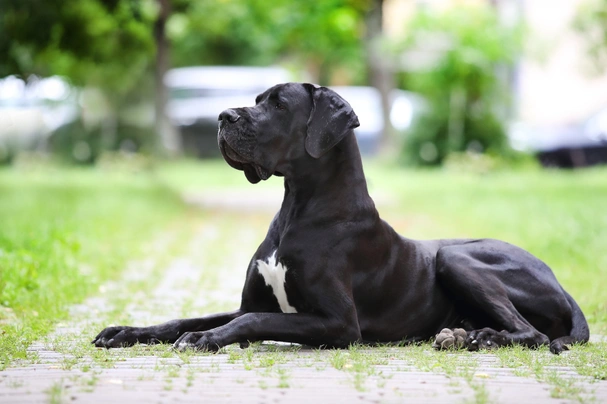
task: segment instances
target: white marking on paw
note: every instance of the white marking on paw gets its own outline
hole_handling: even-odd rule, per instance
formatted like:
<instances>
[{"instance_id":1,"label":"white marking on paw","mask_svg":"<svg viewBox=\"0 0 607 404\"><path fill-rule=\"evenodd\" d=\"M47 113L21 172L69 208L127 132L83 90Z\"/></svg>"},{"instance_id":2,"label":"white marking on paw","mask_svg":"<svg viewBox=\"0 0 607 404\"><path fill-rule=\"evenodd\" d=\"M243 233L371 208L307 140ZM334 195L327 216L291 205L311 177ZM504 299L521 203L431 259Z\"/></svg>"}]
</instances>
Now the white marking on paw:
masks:
<instances>
[{"instance_id":1,"label":"white marking on paw","mask_svg":"<svg viewBox=\"0 0 607 404\"><path fill-rule=\"evenodd\" d=\"M256 260L258 272L262 275L266 284L271 287L283 313L297 313L296 309L288 303L288 301L285 289L285 276L287 268L276 260L276 251L274 251L272 255L268 257L267 262L260 260Z\"/></svg>"}]
</instances>

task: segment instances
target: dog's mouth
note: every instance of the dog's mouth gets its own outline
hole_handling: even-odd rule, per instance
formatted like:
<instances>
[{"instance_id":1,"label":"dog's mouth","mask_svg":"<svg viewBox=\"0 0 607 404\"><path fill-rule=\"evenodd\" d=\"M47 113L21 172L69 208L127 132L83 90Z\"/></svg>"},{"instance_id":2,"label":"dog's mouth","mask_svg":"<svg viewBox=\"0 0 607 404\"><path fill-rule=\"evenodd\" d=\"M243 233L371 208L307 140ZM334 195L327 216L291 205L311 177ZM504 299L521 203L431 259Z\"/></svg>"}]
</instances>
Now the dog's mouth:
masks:
<instances>
[{"instance_id":1,"label":"dog's mouth","mask_svg":"<svg viewBox=\"0 0 607 404\"><path fill-rule=\"evenodd\" d=\"M267 180L272 175L270 172L259 165L249 161L230 146L220 131L218 135L218 143L220 151L228 164L232 167L239 170L244 171L247 180L253 184L260 182L262 180Z\"/></svg>"}]
</instances>

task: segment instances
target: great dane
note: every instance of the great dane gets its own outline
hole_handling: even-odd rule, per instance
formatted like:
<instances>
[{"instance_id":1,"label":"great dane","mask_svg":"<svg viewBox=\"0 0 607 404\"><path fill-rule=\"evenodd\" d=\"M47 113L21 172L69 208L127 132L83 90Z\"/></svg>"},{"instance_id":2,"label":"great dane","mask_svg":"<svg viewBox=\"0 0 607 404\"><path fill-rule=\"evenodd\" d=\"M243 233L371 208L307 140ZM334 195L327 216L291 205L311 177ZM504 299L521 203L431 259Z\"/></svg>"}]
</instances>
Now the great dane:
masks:
<instances>
[{"instance_id":1,"label":"great dane","mask_svg":"<svg viewBox=\"0 0 607 404\"><path fill-rule=\"evenodd\" d=\"M258 96L254 107L227 109L219 115L218 145L225 160L232 167L242 171L252 184L273 176L284 177L284 200L263 241L253 256L248 267L240 305L237 310L196 318L172 320L162 324L143 327L111 326L99 333L93 342L98 347L121 347L141 343L174 343L175 347L215 351L229 344L268 340L281 341L320 347L346 347L354 343L412 342L432 339L441 329L464 328L464 346L471 350L519 344L533 349L547 344L556 355L570 344L588 342L589 330L585 317L576 302L562 287L546 264L521 248L494 239L451 239L420 241L402 237L381 219L369 194L353 129L359 126L358 118L349 104L332 90L305 83L288 83L274 86Z\"/></svg>"}]
</instances>

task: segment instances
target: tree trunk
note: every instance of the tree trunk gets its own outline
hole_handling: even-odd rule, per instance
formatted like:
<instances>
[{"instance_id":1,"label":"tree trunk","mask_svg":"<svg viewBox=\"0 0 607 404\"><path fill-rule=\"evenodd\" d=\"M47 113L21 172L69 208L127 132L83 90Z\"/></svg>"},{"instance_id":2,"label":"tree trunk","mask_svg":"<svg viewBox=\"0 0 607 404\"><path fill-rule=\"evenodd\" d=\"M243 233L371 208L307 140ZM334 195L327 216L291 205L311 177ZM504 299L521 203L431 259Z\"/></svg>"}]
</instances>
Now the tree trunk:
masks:
<instances>
[{"instance_id":1,"label":"tree trunk","mask_svg":"<svg viewBox=\"0 0 607 404\"><path fill-rule=\"evenodd\" d=\"M370 84L379 90L381 99L384 128L380 142L380 149L388 149L392 143L394 131L390 118L391 101L390 94L394 87L394 81L392 69L389 58L382 54L381 49L381 42L383 34L383 0L373 0L373 5L366 17L366 23L367 31L366 40L367 62Z\"/></svg>"},{"instance_id":2,"label":"tree trunk","mask_svg":"<svg viewBox=\"0 0 607 404\"><path fill-rule=\"evenodd\" d=\"M165 33L166 24L171 12L171 5L170 0L157 0L159 7L159 13L154 26L154 35L156 46L155 77L155 128L159 138L159 145L162 152L166 153L170 156L175 156L181 154L181 141L178 133L171 123L166 113L166 107L168 99L168 92L163 80L165 74L169 67L169 59L170 45Z\"/></svg>"},{"instance_id":3,"label":"tree trunk","mask_svg":"<svg viewBox=\"0 0 607 404\"><path fill-rule=\"evenodd\" d=\"M451 89L450 93L449 108L448 127L447 154L454 152L464 151L466 146L464 143L465 123L467 104L468 102L465 88L455 85Z\"/></svg>"}]
</instances>

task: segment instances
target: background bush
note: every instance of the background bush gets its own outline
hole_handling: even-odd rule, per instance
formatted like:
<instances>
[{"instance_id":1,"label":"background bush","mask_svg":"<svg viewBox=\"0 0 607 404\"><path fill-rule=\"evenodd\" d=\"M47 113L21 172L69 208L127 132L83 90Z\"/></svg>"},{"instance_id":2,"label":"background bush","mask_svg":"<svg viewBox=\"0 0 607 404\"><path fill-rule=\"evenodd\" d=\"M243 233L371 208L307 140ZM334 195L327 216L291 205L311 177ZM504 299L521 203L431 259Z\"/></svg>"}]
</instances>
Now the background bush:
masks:
<instances>
[{"instance_id":1,"label":"background bush","mask_svg":"<svg viewBox=\"0 0 607 404\"><path fill-rule=\"evenodd\" d=\"M440 13L421 12L417 14L410 23L407 36L400 45L399 52L404 52L406 72L400 75L399 80L402 87L422 94L428 102L428 107L415 122L407 136L402 153L406 162L415 165L441 165L449 153L465 151L486 152L503 155L510 154L504 122L509 112L508 84L512 65L519 51L521 28L503 26L494 10L488 7L459 7Z\"/></svg>"}]
</instances>

